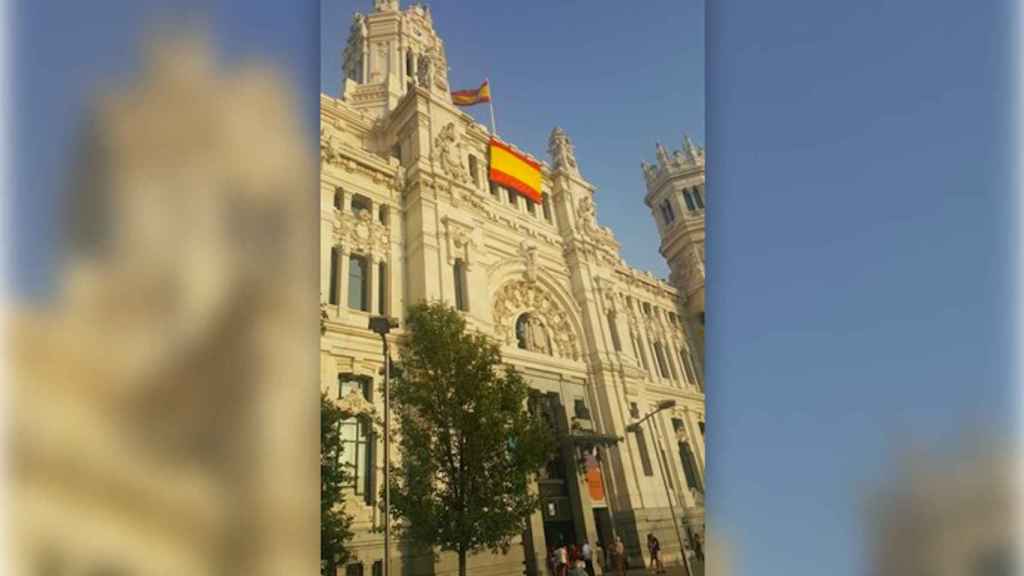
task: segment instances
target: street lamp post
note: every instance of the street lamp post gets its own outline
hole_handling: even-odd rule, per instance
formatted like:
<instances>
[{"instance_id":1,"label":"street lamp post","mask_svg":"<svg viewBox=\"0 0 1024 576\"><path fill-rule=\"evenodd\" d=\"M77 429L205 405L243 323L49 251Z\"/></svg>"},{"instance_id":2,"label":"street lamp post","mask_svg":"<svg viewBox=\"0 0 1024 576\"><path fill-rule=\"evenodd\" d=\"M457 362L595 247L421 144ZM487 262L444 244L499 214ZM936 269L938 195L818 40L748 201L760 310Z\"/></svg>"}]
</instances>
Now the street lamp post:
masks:
<instances>
[{"instance_id":1,"label":"street lamp post","mask_svg":"<svg viewBox=\"0 0 1024 576\"><path fill-rule=\"evenodd\" d=\"M687 575L693 575L686 553L686 549L676 516L667 477L667 465L663 460L662 447L657 431L654 427L652 418L661 411L672 408L676 405L676 400L663 400L657 404L656 408L638 421L625 427L627 432L637 432L645 421L649 422L652 436L655 446L663 483L670 512L680 548L680 552Z\"/></svg>"},{"instance_id":2,"label":"street lamp post","mask_svg":"<svg viewBox=\"0 0 1024 576\"><path fill-rule=\"evenodd\" d=\"M369 324L369 329L381 336L383 346L384 366L384 432L383 436L384 450L384 481L385 485L384 508L384 541L383 576L389 576L390 556L390 422L390 356L387 335L391 330L397 328L399 324L397 319L383 316L370 317Z\"/></svg>"}]
</instances>

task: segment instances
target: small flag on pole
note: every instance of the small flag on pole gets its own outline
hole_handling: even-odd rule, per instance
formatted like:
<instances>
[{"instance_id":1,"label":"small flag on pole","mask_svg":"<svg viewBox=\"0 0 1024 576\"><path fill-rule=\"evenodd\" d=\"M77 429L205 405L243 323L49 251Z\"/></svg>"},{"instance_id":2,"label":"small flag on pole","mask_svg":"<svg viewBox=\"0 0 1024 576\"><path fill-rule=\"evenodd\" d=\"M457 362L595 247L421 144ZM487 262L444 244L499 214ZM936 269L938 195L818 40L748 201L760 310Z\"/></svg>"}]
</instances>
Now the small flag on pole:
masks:
<instances>
[{"instance_id":1,"label":"small flag on pole","mask_svg":"<svg viewBox=\"0 0 1024 576\"><path fill-rule=\"evenodd\" d=\"M455 91L451 93L453 103L458 106L472 106L477 104L491 101L489 81L485 80L478 89L463 90Z\"/></svg>"}]
</instances>

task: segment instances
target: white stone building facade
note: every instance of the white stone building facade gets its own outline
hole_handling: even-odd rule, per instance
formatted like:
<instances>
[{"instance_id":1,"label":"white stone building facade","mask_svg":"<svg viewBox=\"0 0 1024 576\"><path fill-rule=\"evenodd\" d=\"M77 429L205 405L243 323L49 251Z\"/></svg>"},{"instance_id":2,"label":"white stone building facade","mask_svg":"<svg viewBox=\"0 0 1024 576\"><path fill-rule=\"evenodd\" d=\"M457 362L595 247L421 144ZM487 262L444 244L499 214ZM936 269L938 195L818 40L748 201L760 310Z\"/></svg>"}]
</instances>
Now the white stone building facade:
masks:
<instances>
[{"instance_id":1,"label":"white stone building facade","mask_svg":"<svg viewBox=\"0 0 1024 576\"><path fill-rule=\"evenodd\" d=\"M560 456L539 484L545 504L507 555L482 554L469 558L472 575L546 574L545 553L555 540L609 542L613 533L622 537L635 564L648 557L643 541L648 532L659 536L667 563L678 562L680 536L689 543L703 539L704 431L705 405L700 349L680 294L674 287L623 262L613 231L597 223L597 188L584 177L567 133L555 127L550 136L547 162L542 162L544 203L538 204L488 181L487 154L490 131L451 103L444 44L434 31L430 10L419 5L402 8L396 0L375 0L371 13L354 17L344 57L341 97L321 96L321 386L329 395L359 410L383 410L381 337L367 329L370 316L385 314L403 320L408 307L422 301L444 301L463 311L470 327L502 342L502 358L525 376L560 438ZM374 425L355 416L346 426L347 457L357 473L349 510L355 515L354 562L342 573L375 574L383 555L380 510L375 498L381 483L382 450ZM452 574L456 561L442 553L436 562L400 542L393 544L392 557L405 574ZM664 399L677 402L634 433L625 430ZM622 437L620 442L591 451L594 438ZM680 519L681 534L677 536L670 510ZM389 338L401 338L401 326Z\"/></svg>"}]
</instances>

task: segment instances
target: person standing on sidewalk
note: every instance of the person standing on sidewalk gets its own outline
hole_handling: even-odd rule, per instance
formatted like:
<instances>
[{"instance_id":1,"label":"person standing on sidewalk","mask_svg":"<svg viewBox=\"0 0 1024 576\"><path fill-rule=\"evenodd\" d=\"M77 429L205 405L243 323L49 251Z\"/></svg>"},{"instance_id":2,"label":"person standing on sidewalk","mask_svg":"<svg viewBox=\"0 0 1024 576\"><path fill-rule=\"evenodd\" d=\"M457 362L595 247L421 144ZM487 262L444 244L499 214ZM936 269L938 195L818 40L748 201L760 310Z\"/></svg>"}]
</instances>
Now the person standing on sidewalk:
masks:
<instances>
[{"instance_id":1,"label":"person standing on sidewalk","mask_svg":"<svg viewBox=\"0 0 1024 576\"><path fill-rule=\"evenodd\" d=\"M616 536L612 548L613 565L618 576L625 576L626 565L625 548L620 536Z\"/></svg>"}]
</instances>

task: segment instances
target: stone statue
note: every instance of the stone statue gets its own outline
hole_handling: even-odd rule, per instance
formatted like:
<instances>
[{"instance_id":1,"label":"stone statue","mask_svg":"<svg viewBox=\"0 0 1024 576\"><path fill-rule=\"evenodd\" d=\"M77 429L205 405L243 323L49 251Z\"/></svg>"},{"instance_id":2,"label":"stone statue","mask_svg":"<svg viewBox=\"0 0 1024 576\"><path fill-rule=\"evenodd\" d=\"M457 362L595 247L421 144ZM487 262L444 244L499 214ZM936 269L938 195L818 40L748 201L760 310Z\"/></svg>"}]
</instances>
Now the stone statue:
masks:
<instances>
[{"instance_id":1,"label":"stone statue","mask_svg":"<svg viewBox=\"0 0 1024 576\"><path fill-rule=\"evenodd\" d=\"M457 182L464 183L468 178L464 164L454 123L448 123L441 131L435 140L435 154L443 172Z\"/></svg>"},{"instance_id":2,"label":"stone statue","mask_svg":"<svg viewBox=\"0 0 1024 576\"><path fill-rule=\"evenodd\" d=\"M557 126L550 135L548 152L552 159L554 168L565 170L577 175L579 174L578 166L575 157L574 148L565 131Z\"/></svg>"}]
</instances>

